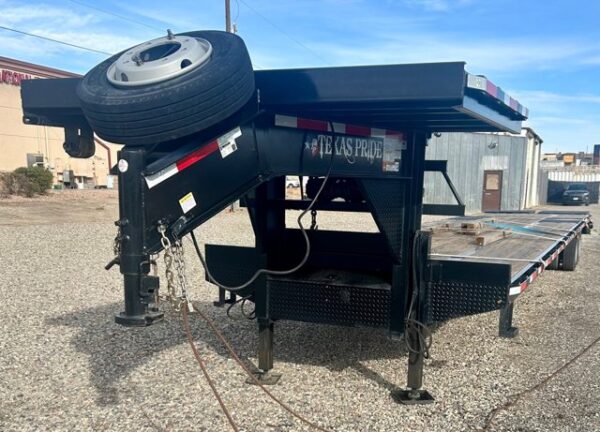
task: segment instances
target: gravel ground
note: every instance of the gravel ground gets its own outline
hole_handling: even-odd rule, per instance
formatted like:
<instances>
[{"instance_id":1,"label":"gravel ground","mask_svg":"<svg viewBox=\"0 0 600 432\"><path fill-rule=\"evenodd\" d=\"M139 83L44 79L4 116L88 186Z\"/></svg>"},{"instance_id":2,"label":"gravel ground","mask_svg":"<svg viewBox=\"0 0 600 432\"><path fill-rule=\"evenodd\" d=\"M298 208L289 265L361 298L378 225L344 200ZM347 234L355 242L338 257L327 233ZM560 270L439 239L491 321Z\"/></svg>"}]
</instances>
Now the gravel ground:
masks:
<instances>
[{"instance_id":1,"label":"gravel ground","mask_svg":"<svg viewBox=\"0 0 600 432\"><path fill-rule=\"evenodd\" d=\"M75 208L65 195L40 201L0 202L0 263L0 291L4 304L0 330L0 430L179 430L224 431L229 429L186 343L178 315L167 311L165 323L144 329L128 329L113 324L113 316L121 310L121 283L118 270L104 271L103 266L111 257L111 242L115 230L110 220L94 222L116 214L114 196L107 192L86 198L77 195ZM595 233L584 238L583 255L576 272L546 272L519 300L515 313L515 324L521 328L519 338L507 340L497 338L497 312L454 320L435 329L432 356L425 367L425 386L436 396L436 404L411 408L393 403L388 391L405 384L406 350L402 343L389 341L382 331L282 322L275 326L275 368L284 377L272 390L276 395L326 428L337 431L457 431L482 429L489 411L540 381L600 335L600 274L596 265L600 252L600 237ZM600 346L596 346L563 373L497 417L490 431L600 431ZM309 430L267 400L257 387L246 385L242 374L198 316L190 317L199 348L237 422L247 431L294 431ZM224 310L211 307L216 291L205 283L188 243L189 278L194 282L191 294L201 308L215 320L241 356L255 362L256 323L243 319L227 320ZM219 215L198 230L204 242L252 244L251 230L244 211ZM322 228L344 225L357 229L374 226L365 216L330 214L319 219ZM596 221L600 223L600 208L592 206Z\"/></svg>"}]
</instances>

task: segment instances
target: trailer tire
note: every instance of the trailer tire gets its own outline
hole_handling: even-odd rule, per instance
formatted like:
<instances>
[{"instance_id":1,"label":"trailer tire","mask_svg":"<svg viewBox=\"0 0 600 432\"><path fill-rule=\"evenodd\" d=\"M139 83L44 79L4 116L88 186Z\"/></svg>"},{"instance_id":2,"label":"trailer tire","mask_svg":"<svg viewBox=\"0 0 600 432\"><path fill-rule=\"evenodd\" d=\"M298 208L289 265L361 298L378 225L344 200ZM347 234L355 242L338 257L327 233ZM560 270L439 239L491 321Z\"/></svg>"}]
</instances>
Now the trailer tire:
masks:
<instances>
[{"instance_id":1,"label":"trailer tire","mask_svg":"<svg viewBox=\"0 0 600 432\"><path fill-rule=\"evenodd\" d=\"M551 270L558 270L559 268L559 258L558 256L550 263L552 264L548 265L546 269Z\"/></svg>"},{"instance_id":2,"label":"trailer tire","mask_svg":"<svg viewBox=\"0 0 600 432\"><path fill-rule=\"evenodd\" d=\"M580 250L580 237L576 236L567 246L562 253L562 269L565 271L574 271L578 263Z\"/></svg>"},{"instance_id":3,"label":"trailer tire","mask_svg":"<svg viewBox=\"0 0 600 432\"><path fill-rule=\"evenodd\" d=\"M589 225L587 224L586 223L582 230L582 233L588 235L586 234L591 234L591 229Z\"/></svg>"},{"instance_id":4,"label":"trailer tire","mask_svg":"<svg viewBox=\"0 0 600 432\"><path fill-rule=\"evenodd\" d=\"M96 134L102 138L112 142L133 145L146 145L169 141L193 134L211 127L236 114L250 99L255 92L254 75L249 55L243 40L234 34L218 31L198 31L180 34L208 40L212 47L212 54L205 63L182 75L155 83L137 86L117 87L108 80L107 70L123 53L116 54L89 71L78 85L77 92L84 114Z\"/></svg>"}]
</instances>

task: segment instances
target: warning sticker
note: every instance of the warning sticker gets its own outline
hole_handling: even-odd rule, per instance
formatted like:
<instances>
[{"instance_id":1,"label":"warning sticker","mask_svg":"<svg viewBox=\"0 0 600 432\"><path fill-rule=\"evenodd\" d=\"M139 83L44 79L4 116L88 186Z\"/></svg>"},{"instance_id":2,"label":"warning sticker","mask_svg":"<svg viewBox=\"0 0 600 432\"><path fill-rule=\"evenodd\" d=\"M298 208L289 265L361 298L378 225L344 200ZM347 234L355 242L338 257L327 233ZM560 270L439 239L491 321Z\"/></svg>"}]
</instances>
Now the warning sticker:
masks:
<instances>
[{"instance_id":1,"label":"warning sticker","mask_svg":"<svg viewBox=\"0 0 600 432\"><path fill-rule=\"evenodd\" d=\"M241 129L239 127L224 135L217 140L222 158L225 158L237 150L237 145L235 140L242 135Z\"/></svg>"},{"instance_id":2,"label":"warning sticker","mask_svg":"<svg viewBox=\"0 0 600 432\"><path fill-rule=\"evenodd\" d=\"M179 200L180 205L184 214L188 212L194 208L197 204L191 191Z\"/></svg>"},{"instance_id":3,"label":"warning sticker","mask_svg":"<svg viewBox=\"0 0 600 432\"><path fill-rule=\"evenodd\" d=\"M385 137L383 149L383 166L382 168L384 172L400 172L400 162L402 157L402 153L406 148L407 143L402 134L397 136Z\"/></svg>"}]
</instances>

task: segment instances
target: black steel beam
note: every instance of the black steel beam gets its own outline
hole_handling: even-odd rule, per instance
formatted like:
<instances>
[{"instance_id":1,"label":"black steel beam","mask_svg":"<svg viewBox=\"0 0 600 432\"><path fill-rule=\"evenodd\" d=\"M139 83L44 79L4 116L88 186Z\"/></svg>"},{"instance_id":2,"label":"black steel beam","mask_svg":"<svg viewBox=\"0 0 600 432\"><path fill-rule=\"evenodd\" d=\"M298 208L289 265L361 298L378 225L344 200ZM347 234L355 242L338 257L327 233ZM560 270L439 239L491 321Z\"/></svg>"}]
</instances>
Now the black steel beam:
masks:
<instances>
[{"instance_id":1,"label":"black steel beam","mask_svg":"<svg viewBox=\"0 0 600 432\"><path fill-rule=\"evenodd\" d=\"M462 216L464 216L465 212L465 205L455 204L423 204L423 214L432 215Z\"/></svg>"},{"instance_id":2,"label":"black steel beam","mask_svg":"<svg viewBox=\"0 0 600 432\"><path fill-rule=\"evenodd\" d=\"M313 210L350 212L369 212L369 209L366 203L362 202L349 202L337 201L323 202L317 201L313 207ZM273 200L269 201L269 205L284 208L290 210L305 210L310 204L311 200L300 200L296 199L286 200L283 199L279 200ZM255 200L251 199L246 199L242 206L254 207L256 204Z\"/></svg>"},{"instance_id":3,"label":"black steel beam","mask_svg":"<svg viewBox=\"0 0 600 432\"><path fill-rule=\"evenodd\" d=\"M266 108L291 110L302 106L326 104L338 104L346 106L353 103L360 103L367 107L375 108L382 103L391 102L395 104L402 101L440 101L463 100L465 85L465 62L453 63L442 63L321 68L257 71L255 75L257 87L261 94L261 105Z\"/></svg>"},{"instance_id":4,"label":"black steel beam","mask_svg":"<svg viewBox=\"0 0 600 432\"><path fill-rule=\"evenodd\" d=\"M463 201L446 171L443 171L442 174L459 206L463 207L463 216L464 214L464 209L465 205Z\"/></svg>"},{"instance_id":5,"label":"black steel beam","mask_svg":"<svg viewBox=\"0 0 600 432\"><path fill-rule=\"evenodd\" d=\"M447 170L447 160L426 160L425 163L424 167L425 171L432 172L446 172Z\"/></svg>"}]
</instances>

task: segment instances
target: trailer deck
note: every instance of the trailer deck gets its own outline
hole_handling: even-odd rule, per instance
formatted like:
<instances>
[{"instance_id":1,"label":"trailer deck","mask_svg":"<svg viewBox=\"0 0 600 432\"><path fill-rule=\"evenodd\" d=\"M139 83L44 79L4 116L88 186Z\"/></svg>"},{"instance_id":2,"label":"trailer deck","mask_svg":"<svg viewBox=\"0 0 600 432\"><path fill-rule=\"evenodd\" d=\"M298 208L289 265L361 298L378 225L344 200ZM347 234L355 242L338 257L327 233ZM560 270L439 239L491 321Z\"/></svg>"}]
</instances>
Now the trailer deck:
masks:
<instances>
[{"instance_id":1,"label":"trailer deck","mask_svg":"<svg viewBox=\"0 0 600 432\"><path fill-rule=\"evenodd\" d=\"M536 212L490 213L476 216L445 219L423 224L423 229L431 233L431 248L430 259L495 264L505 264L510 266L510 289L506 308L512 322L512 304L545 269L558 270L561 265L566 270L572 270L567 263L563 263L563 253L570 246L576 249L575 265L579 257L579 245L578 240L582 233L588 233L593 226L589 212L581 211L538 211ZM509 329L503 328L501 313L500 334L506 336L511 334L503 334Z\"/></svg>"},{"instance_id":2,"label":"trailer deck","mask_svg":"<svg viewBox=\"0 0 600 432\"><path fill-rule=\"evenodd\" d=\"M475 216L444 219L423 224L423 229L432 231L432 247L430 257L438 259L448 259L484 262L501 262L511 265L511 275L515 284L531 268L543 263L546 267L554 261L556 253L560 252L570 241L574 235L580 232L588 222L590 214L586 212L561 212L543 211L532 213L492 213Z\"/></svg>"}]
</instances>

